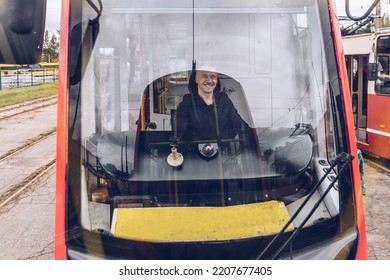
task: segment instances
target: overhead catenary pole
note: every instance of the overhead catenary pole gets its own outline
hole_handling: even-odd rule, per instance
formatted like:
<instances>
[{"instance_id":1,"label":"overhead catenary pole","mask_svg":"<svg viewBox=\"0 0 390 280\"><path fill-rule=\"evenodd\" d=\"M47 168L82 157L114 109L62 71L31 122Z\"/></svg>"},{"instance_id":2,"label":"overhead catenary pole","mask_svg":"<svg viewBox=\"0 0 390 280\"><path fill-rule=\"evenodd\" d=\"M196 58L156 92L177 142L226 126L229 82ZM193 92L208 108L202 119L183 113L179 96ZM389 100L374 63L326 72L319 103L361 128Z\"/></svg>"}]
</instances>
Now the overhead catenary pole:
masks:
<instances>
[{"instance_id":1,"label":"overhead catenary pole","mask_svg":"<svg viewBox=\"0 0 390 280\"><path fill-rule=\"evenodd\" d=\"M381 28L382 28L382 24L381 11L381 1L379 1L376 7L376 14L377 18L375 20L375 29L377 30Z\"/></svg>"}]
</instances>

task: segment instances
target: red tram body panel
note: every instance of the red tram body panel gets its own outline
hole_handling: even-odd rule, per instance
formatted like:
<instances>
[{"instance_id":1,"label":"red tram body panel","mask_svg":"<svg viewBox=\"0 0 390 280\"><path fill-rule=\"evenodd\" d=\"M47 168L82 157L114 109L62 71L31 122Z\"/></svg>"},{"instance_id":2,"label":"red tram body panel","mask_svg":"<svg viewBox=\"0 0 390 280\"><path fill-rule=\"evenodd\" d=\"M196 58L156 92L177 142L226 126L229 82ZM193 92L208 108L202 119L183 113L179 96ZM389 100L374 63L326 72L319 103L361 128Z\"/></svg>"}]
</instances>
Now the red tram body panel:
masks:
<instances>
[{"instance_id":1,"label":"red tram body panel","mask_svg":"<svg viewBox=\"0 0 390 280\"><path fill-rule=\"evenodd\" d=\"M369 116L367 119L367 137L369 140L369 149L366 143L359 143L359 149L366 150L371 153L379 156L383 158L390 159L390 113L388 109L387 109L390 104L389 101L389 97L385 96L370 94L368 97L368 108Z\"/></svg>"},{"instance_id":2,"label":"red tram body panel","mask_svg":"<svg viewBox=\"0 0 390 280\"><path fill-rule=\"evenodd\" d=\"M58 96L57 119L58 124L57 129L57 143L56 166L56 212L55 235L55 259L66 259L66 248L65 244L66 240L66 229L65 225L66 209L66 175L68 132L67 133L68 121L67 117L68 113L68 67L66 62L68 61L68 40L69 36L66 27L69 26L69 1L67 0L62 1L61 13L61 33L62 35L60 43L60 61L66 63L61 63L58 79Z\"/></svg>"},{"instance_id":3,"label":"red tram body panel","mask_svg":"<svg viewBox=\"0 0 390 280\"><path fill-rule=\"evenodd\" d=\"M335 35L335 44L338 60L340 72L340 78L342 82L343 90L345 99L345 106L344 110L348 120L347 124L349 144L352 151L357 151L357 147L356 143L353 139L355 128L353 124L353 115L350 109L348 108L352 108L352 103L350 98L347 97L351 95L349 95L348 74L344 66L345 64L345 56L343 44L341 35L338 31ZM366 237L366 228L364 214L364 207L362 193L361 188L355 187L354 191L355 195L357 212L356 210L356 222L358 227L361 234L361 239L359 244L359 248L357 254L356 259L367 259L368 257ZM336 12L336 8L333 2L330 1L330 9L333 13L331 11L333 30L339 30L338 19ZM354 181L356 182L360 182L360 172L357 166L357 162L355 160L355 167L353 171ZM354 153L356 159L358 154Z\"/></svg>"}]
</instances>

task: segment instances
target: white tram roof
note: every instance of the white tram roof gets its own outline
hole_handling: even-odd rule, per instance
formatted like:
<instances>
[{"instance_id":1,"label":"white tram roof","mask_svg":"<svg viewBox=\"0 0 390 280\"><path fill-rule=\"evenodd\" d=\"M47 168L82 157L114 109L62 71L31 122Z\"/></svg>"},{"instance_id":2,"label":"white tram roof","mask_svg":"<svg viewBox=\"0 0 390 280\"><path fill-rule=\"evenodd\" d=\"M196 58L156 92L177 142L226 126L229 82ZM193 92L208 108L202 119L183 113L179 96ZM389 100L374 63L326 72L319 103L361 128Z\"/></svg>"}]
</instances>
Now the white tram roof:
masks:
<instances>
[{"instance_id":1,"label":"white tram roof","mask_svg":"<svg viewBox=\"0 0 390 280\"><path fill-rule=\"evenodd\" d=\"M384 28L375 31L374 33L366 33L354 35L344 36L342 40L343 40L343 46L345 55L349 55L370 54L373 50L376 42L376 38L381 35L390 35L390 28Z\"/></svg>"},{"instance_id":2,"label":"white tram roof","mask_svg":"<svg viewBox=\"0 0 390 280\"><path fill-rule=\"evenodd\" d=\"M344 51L345 55L350 55L369 54L372 50L372 45L374 44L375 40L375 34L373 33L367 33L363 34L353 35L343 37L343 43Z\"/></svg>"}]
</instances>

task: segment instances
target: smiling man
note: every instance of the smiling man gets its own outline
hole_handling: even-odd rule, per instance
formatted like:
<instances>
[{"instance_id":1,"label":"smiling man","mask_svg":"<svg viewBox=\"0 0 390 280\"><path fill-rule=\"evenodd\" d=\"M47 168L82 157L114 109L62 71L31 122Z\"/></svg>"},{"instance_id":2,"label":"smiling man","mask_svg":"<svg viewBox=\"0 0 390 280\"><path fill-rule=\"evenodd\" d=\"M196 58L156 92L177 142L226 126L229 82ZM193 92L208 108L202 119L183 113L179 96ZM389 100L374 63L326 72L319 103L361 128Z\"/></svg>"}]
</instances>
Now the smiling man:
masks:
<instances>
[{"instance_id":1,"label":"smiling man","mask_svg":"<svg viewBox=\"0 0 390 280\"><path fill-rule=\"evenodd\" d=\"M189 83L189 93L184 96L182 101L179 105L177 111L177 130L180 135L188 131L193 140L217 140L234 138L235 136L246 124L238 113L232 102L225 92L221 91L221 86L218 74L212 66L205 65L200 67L191 75Z\"/></svg>"},{"instance_id":2,"label":"smiling man","mask_svg":"<svg viewBox=\"0 0 390 280\"><path fill-rule=\"evenodd\" d=\"M197 71L195 76L195 80L198 86L198 93L199 95L204 101L207 105L212 105L214 101L214 89L216 88L218 80L218 74L214 72L208 71L204 71L198 70L200 71Z\"/></svg>"}]
</instances>

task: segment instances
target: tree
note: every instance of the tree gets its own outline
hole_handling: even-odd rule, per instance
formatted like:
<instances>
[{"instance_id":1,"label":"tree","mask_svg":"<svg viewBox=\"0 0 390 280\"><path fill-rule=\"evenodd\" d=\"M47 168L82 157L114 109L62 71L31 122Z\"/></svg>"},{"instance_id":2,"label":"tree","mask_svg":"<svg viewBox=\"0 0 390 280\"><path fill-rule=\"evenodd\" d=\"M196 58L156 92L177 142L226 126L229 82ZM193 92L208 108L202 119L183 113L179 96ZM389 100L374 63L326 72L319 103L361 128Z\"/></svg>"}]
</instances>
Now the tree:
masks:
<instances>
[{"instance_id":1,"label":"tree","mask_svg":"<svg viewBox=\"0 0 390 280\"><path fill-rule=\"evenodd\" d=\"M58 62L59 54L59 40L55 34L50 35L48 31L49 30L46 30L44 36L43 46L42 53L43 54L42 58L42 62ZM57 33L59 33L59 30L57 30Z\"/></svg>"},{"instance_id":2,"label":"tree","mask_svg":"<svg viewBox=\"0 0 390 280\"><path fill-rule=\"evenodd\" d=\"M390 20L389 15L388 13L384 13L382 19L382 26L385 27L390 27Z\"/></svg>"}]
</instances>

